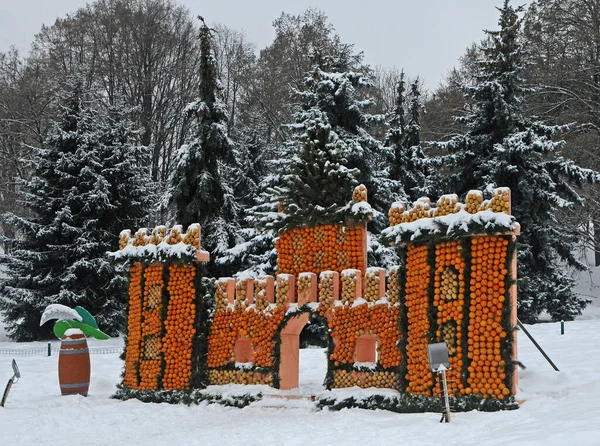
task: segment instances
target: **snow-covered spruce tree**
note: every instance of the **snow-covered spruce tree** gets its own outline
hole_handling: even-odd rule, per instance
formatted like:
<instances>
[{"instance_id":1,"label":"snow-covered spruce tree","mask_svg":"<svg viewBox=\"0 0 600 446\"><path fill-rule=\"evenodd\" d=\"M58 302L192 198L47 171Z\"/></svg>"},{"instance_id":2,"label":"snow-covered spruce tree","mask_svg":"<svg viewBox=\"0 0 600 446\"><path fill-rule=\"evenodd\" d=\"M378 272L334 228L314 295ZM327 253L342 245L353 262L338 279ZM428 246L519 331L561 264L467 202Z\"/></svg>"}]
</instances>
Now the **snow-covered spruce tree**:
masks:
<instances>
[{"instance_id":1,"label":"snow-covered spruce tree","mask_svg":"<svg viewBox=\"0 0 600 446\"><path fill-rule=\"evenodd\" d=\"M338 54L328 57L320 57L318 66L306 77L302 88L293 92L300 102L299 110L295 113L296 127L302 128L304 122L311 117L312 109L317 109L325 113L332 129L345 144L347 148L348 167L358 169L360 173L357 180L366 186L369 192L369 202L381 214L375 218L371 229L378 233L386 224L385 218L391 202L403 195L402 185L398 182L390 179L389 150L368 132L368 128L372 123L384 121L384 116L368 114L368 109L374 102L368 95L368 91L373 85L362 73L352 71L352 54L346 49Z\"/></svg>"},{"instance_id":2,"label":"snow-covered spruce tree","mask_svg":"<svg viewBox=\"0 0 600 446\"><path fill-rule=\"evenodd\" d=\"M261 275L274 275L277 262L277 253L275 249L275 236L273 231L264 230L257 227L257 215L264 212L277 211L277 204L272 202L272 196L266 191L279 184L281 163L281 159L273 160L265 159L266 153L265 144L256 132L246 136L240 144L245 147L246 161L243 175L247 177L246 181L251 185L252 189L241 190L236 196L243 198L240 202L242 208L240 214L241 227L239 234L243 241L230 248L216 259L220 266L229 272L231 276L255 277Z\"/></svg>"},{"instance_id":3,"label":"snow-covered spruce tree","mask_svg":"<svg viewBox=\"0 0 600 446\"><path fill-rule=\"evenodd\" d=\"M500 10L499 31L487 31L489 39L483 50L484 56L479 65L478 84L469 91L473 106L472 113L462 118L468 126L468 132L436 146L447 150L448 154L432 160L432 167L437 168L436 175L447 174L442 181L429 183L439 192L455 192L464 196L470 189L490 190L501 185L512 190L512 213L521 225L522 233L518 241L518 284L519 316L523 321L534 322L542 311L547 311L554 320L571 319L580 314L588 302L575 293L568 267L583 268L573 254L574 235L565 232L557 216L559 209L583 204L575 188L587 182L596 182L599 178L597 173L577 166L571 161L561 157L559 151L564 143L551 139L563 129L524 117L522 111L524 97L526 92L521 76L527 58L521 43L521 7L515 8L506 0Z\"/></svg>"},{"instance_id":4,"label":"snow-covered spruce tree","mask_svg":"<svg viewBox=\"0 0 600 446\"><path fill-rule=\"evenodd\" d=\"M388 118L389 128L387 133L386 144L392 150L393 156L390 178L402 184L407 196L399 198L405 201L415 201L420 197L425 183L426 171L424 163L424 155L420 145L420 114L422 106L420 95L418 79L412 83L409 97L410 103L408 113L408 124L406 120L407 112L405 108L405 103L408 99L405 86L404 73L402 73L398 83L395 106Z\"/></svg>"},{"instance_id":5,"label":"snow-covered spruce tree","mask_svg":"<svg viewBox=\"0 0 600 446\"><path fill-rule=\"evenodd\" d=\"M106 252L118 249L118 234L124 228L138 226L147 213L152 194L149 171L142 166L147 165L149 154L147 148L136 145L137 134L128 118L128 110L118 105L107 111L95 111L91 101L82 94L78 81L68 81L67 87L59 103L63 115L50 134L45 147L32 149L32 157L28 161L33 177L24 186L22 205L28 212L23 217L7 213L3 218L16 229L17 238L4 241L9 251L0 259L7 276L0 291L0 306L10 336L19 342L51 337L51 326L39 326L40 317L47 304L59 303L69 306L82 305L93 314L104 331L115 335L123 326L126 291L124 278L107 259Z\"/></svg>"},{"instance_id":6,"label":"snow-covered spruce tree","mask_svg":"<svg viewBox=\"0 0 600 446\"><path fill-rule=\"evenodd\" d=\"M184 226L197 222L201 224L203 249L208 250L212 258L208 265L208 274L218 277L229 273L215 260L226 254L227 249L242 241L239 232L239 206L234 195L235 181L239 174L236 167L234 144L227 136L227 114L225 105L218 97L220 86L217 78L216 63L212 50L212 31L204 22L200 29L200 73L199 98L186 107L186 112L192 119L191 138L178 150L175 169L171 182L169 205L174 210L175 222Z\"/></svg>"},{"instance_id":7,"label":"snow-covered spruce tree","mask_svg":"<svg viewBox=\"0 0 600 446\"><path fill-rule=\"evenodd\" d=\"M312 109L310 118L305 121L306 130L299 138L300 151L291 160L290 173L283 176L283 186L277 189L279 194L276 198L281 211L276 215L279 217L266 224L268 229L286 230L304 225L345 223L349 219L362 217L354 213L349 205L353 189L358 183L359 171L348 167L348 149L346 145L331 128L326 114L316 109Z\"/></svg>"}]
</instances>

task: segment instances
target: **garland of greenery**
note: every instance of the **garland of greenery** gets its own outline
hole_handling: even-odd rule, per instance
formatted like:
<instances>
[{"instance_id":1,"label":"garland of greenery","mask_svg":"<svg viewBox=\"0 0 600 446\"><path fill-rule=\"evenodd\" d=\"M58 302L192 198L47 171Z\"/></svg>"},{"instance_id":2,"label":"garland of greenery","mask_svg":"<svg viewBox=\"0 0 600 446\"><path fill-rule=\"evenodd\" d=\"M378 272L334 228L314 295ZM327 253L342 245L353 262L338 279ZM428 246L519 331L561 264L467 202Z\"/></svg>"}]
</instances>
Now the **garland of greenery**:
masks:
<instances>
[{"instance_id":1,"label":"garland of greenery","mask_svg":"<svg viewBox=\"0 0 600 446\"><path fill-rule=\"evenodd\" d=\"M327 325L327 318L311 308L308 304L304 304L295 311L286 314L274 334L274 343L272 353L273 358L271 371L273 379L273 386L278 389L280 388L279 368L281 359L280 354L280 349L282 341L281 336L283 329L291 319L304 313L309 313L311 318ZM333 353L334 345L330 329L327 332L327 371L324 383L325 388L330 389L333 382L333 364L330 358Z\"/></svg>"},{"instance_id":2,"label":"garland of greenery","mask_svg":"<svg viewBox=\"0 0 600 446\"><path fill-rule=\"evenodd\" d=\"M398 369L399 383L399 387L403 392L408 386L408 381L407 377L408 367L407 349L408 339L408 319L406 301L406 293L407 271L406 265L407 251L406 249L401 249L399 253L399 257L401 264L397 271L398 293L398 300L401 310L399 313L398 327L401 334L400 338L397 342L397 347L399 348L401 355L401 361Z\"/></svg>"},{"instance_id":3,"label":"garland of greenery","mask_svg":"<svg viewBox=\"0 0 600 446\"><path fill-rule=\"evenodd\" d=\"M164 339L166 334L166 329L165 322L167 318L170 297L168 291L168 286L170 278L170 271L169 264L161 264L162 268L162 278L163 282L161 296L161 310L160 317L161 323L160 340ZM164 353L161 351L160 357L161 361L160 371L157 377L158 389L164 389L163 380L166 369L166 361Z\"/></svg>"},{"instance_id":4,"label":"garland of greenery","mask_svg":"<svg viewBox=\"0 0 600 446\"><path fill-rule=\"evenodd\" d=\"M136 399L148 403L187 404L185 405L198 404L204 402L220 404L224 406L242 408L262 399L263 395L260 393L253 395L248 394L240 395L232 395L225 397L218 394L213 394L202 389L182 390L140 390L130 389L123 386L119 385L116 392L111 398L122 400Z\"/></svg>"},{"instance_id":5,"label":"garland of greenery","mask_svg":"<svg viewBox=\"0 0 600 446\"><path fill-rule=\"evenodd\" d=\"M468 386L468 381L469 373L468 368L473 360L468 357L468 350L469 346L468 341L468 323L470 310L471 302L470 286L472 257L472 242L471 238L464 238L461 243L462 256L464 260L466 267L464 268L463 275L465 286L464 294L463 317L461 343L461 347L463 354L462 384L466 389Z\"/></svg>"},{"instance_id":6,"label":"garland of greenery","mask_svg":"<svg viewBox=\"0 0 600 446\"><path fill-rule=\"evenodd\" d=\"M515 369L514 365L520 365L519 362L513 359L513 335L515 330L517 330L517 326L512 326L511 319L513 307L513 303L510 297L510 289L512 285L516 284L517 280L512 274L511 268L513 259L516 255L517 244L512 238L512 236L507 236L508 244L506 258L506 264L505 268L508 272L505 277L505 301L503 307L502 321L501 325L504 331L508 335L503 339L501 339L501 355L506 364L505 369L506 376L505 385L512 390L512 383Z\"/></svg>"},{"instance_id":7,"label":"garland of greenery","mask_svg":"<svg viewBox=\"0 0 600 446\"><path fill-rule=\"evenodd\" d=\"M139 303L141 311L143 311L143 293L145 282L144 271L146 267L145 265L141 264L140 281L140 286L141 292L139 297L140 301ZM134 364L134 371L136 379L137 385L141 384L140 383L140 373L139 375L140 360L139 356L141 353L138 343L138 357ZM130 305L130 296L128 295L127 303L125 306L125 315L127 322L128 320L129 311ZM126 349L124 349L121 358L125 363L126 355ZM128 341L128 337L126 333L125 338L125 347L129 346ZM125 366L121 375L122 380L124 379L125 375ZM128 285L131 281L131 276L129 273L128 278Z\"/></svg>"},{"instance_id":8,"label":"garland of greenery","mask_svg":"<svg viewBox=\"0 0 600 446\"><path fill-rule=\"evenodd\" d=\"M429 282L427 290L427 301L428 309L427 313L429 321L430 330L427 334L429 344L439 342L436 333L440 328L437 322L438 318L438 310L434 303L436 270L436 244L429 243L427 245L427 263L429 267ZM441 387L441 382L437 373L431 373L432 391L438 383Z\"/></svg>"},{"instance_id":9,"label":"garland of greenery","mask_svg":"<svg viewBox=\"0 0 600 446\"><path fill-rule=\"evenodd\" d=\"M443 408L441 399L437 397L412 394L401 393L397 396L392 397L381 395L375 395L359 399L352 397L338 399L328 395L322 395L316 398L317 408L322 409L339 410L353 408L376 410L385 410L400 413L442 412ZM477 410L484 412L490 412L502 410L514 410L519 408L513 396L504 400L485 398L475 395L465 395L460 397L450 397L450 406L454 412L463 412Z\"/></svg>"},{"instance_id":10,"label":"garland of greenery","mask_svg":"<svg viewBox=\"0 0 600 446\"><path fill-rule=\"evenodd\" d=\"M204 276L206 269L205 265L199 265L196 271L195 282L196 296L195 303L196 307L195 332L192 342L192 370L190 380L190 388L195 389L201 389L209 386L209 379L207 362L208 352L208 337L215 305L214 295L215 289L215 279Z\"/></svg>"}]
</instances>

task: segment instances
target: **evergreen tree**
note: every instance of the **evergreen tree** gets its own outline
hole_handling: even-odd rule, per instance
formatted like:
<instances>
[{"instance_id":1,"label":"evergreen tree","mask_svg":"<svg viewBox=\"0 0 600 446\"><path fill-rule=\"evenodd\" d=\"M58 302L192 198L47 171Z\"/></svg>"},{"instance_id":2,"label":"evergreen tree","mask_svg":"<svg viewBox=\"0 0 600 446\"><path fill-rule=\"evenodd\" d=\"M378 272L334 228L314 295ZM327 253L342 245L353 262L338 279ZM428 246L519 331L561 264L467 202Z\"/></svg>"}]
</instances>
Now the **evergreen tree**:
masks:
<instances>
[{"instance_id":1,"label":"evergreen tree","mask_svg":"<svg viewBox=\"0 0 600 446\"><path fill-rule=\"evenodd\" d=\"M395 106L388 119L390 127L387 134L386 144L393 152L393 159L390 174L390 179L402 183L406 196L400 198L405 201L414 201L420 197L425 183L426 173L424 163L424 155L420 145L420 113L422 106L420 95L418 79L411 84L409 111L405 110L405 102L407 98L405 87L404 73L402 73L398 83ZM408 124L406 121L407 113L409 118Z\"/></svg>"},{"instance_id":2,"label":"evergreen tree","mask_svg":"<svg viewBox=\"0 0 600 446\"><path fill-rule=\"evenodd\" d=\"M350 212L346 205L351 199L353 188L358 184L357 179L360 173L358 169L349 169L347 157L348 149L344 142L332 130L326 114L313 108L312 117L305 122L306 130L299 138L301 148L298 154L292 158L290 174L284 176L279 201L284 211L281 218L287 227L295 227L304 224L332 223L342 221L344 212Z\"/></svg>"},{"instance_id":3,"label":"evergreen tree","mask_svg":"<svg viewBox=\"0 0 600 446\"><path fill-rule=\"evenodd\" d=\"M464 195L471 189L489 190L503 185L512 190L512 213L523 228L518 247L518 269L519 317L524 321L533 322L542 311L547 311L554 320L571 319L580 314L588 302L573 292L573 280L565 267L584 268L571 252L575 237L564 230L557 216L559 210L583 204L575 188L586 182L596 182L599 178L595 172L578 167L571 161L561 157L559 151L564 143L551 139L564 128L549 126L523 116L522 107L526 91L521 77L527 57L521 43L521 7L513 8L507 0L500 10L499 31L487 31L488 38L477 79L479 83L469 91L473 106L472 113L462 118L470 130L445 143L438 143L437 147L446 149L449 153L433 160L431 165L448 173L442 183L431 181L430 186L440 192L454 192Z\"/></svg>"},{"instance_id":4,"label":"evergreen tree","mask_svg":"<svg viewBox=\"0 0 600 446\"><path fill-rule=\"evenodd\" d=\"M368 95L368 91L373 85L362 73L352 70L352 56L351 47L345 47L337 54L327 57L316 54L318 65L305 79L303 89L294 91L295 96L300 99L300 107L296 114L296 128L302 129L306 127L304 122L311 119L312 110L317 109L325 113L332 129L347 147L347 155L348 167L359 171L358 182L364 184L369 192L369 202L380 214L374 218L372 229L378 232L386 225L384 218L391 203L403 195L401 183L390 179L389 150L368 132L369 125L384 122L384 116L368 114L368 109L375 103Z\"/></svg>"},{"instance_id":5,"label":"evergreen tree","mask_svg":"<svg viewBox=\"0 0 600 446\"><path fill-rule=\"evenodd\" d=\"M201 52L200 71L199 98L187 106L186 111L192 119L192 138L181 147L177 155L177 163L171 183L169 202L175 212L175 221L185 227L192 223L201 223L203 238L203 248L210 252L211 258L208 268L209 274L215 277L226 274L223 267L215 260L226 254L227 249L242 241L239 232L239 206L234 195L235 179L242 176L236 167L234 143L227 137L227 115L225 106L218 96L220 89L217 77L216 62L212 52L212 31L204 22L200 30L200 48Z\"/></svg>"},{"instance_id":6,"label":"evergreen tree","mask_svg":"<svg viewBox=\"0 0 600 446\"><path fill-rule=\"evenodd\" d=\"M118 234L124 228L138 226L148 210L148 203L152 199L149 170L139 166L147 164L148 150L135 144L137 136L124 108L116 106L104 113L95 110L82 93L79 83L71 81L60 105L63 111L61 119L49 136L46 147L34 149L29 163L33 178L25 185L22 201L28 215L5 214L4 218L15 229L18 237L5 241L9 247L8 254L0 259L8 276L1 289L0 305L10 336L19 341L30 341L51 336L51 326L39 326L41 314L47 305L57 303L69 306L81 305L93 314L106 332L116 335L123 326L126 293L124 279L106 257L106 252L118 249Z\"/></svg>"},{"instance_id":7,"label":"evergreen tree","mask_svg":"<svg viewBox=\"0 0 600 446\"><path fill-rule=\"evenodd\" d=\"M272 231L257 228L257 212L277 212L277 204L271 203L272 195L266 195L267 190L276 185L279 176L271 172L278 172L281 162L266 160L267 153L264 142L256 132L244 138L241 144L245 147L246 161L242 163L245 180L238 182L240 191L236 196L241 197L240 203L242 207L240 214L241 228L238 235L244 240L227 250L225 254L219 256L216 260L221 267L231 272L230 275L235 276L255 277L261 275L274 275L277 262L277 254L275 250L275 237Z\"/></svg>"}]
</instances>

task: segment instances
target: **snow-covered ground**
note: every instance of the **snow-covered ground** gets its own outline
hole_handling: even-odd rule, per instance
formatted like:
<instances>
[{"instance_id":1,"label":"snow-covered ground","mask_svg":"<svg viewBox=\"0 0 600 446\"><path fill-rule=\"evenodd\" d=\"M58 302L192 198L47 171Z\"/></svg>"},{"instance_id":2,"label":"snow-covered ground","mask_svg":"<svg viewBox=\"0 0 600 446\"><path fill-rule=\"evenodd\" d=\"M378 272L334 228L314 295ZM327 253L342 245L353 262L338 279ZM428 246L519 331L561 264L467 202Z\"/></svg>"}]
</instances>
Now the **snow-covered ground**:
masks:
<instances>
[{"instance_id":1,"label":"snow-covered ground","mask_svg":"<svg viewBox=\"0 0 600 446\"><path fill-rule=\"evenodd\" d=\"M472 412L455 414L450 424L439 424L439 414L402 414L354 409L337 412L313 410L310 403L291 402L285 407L269 407L283 404L278 400L273 404L263 401L243 409L228 408L217 405L192 406L142 403L136 400L122 402L111 398L123 366L117 354L92 354L92 378L89 397L60 396L57 375L57 356L15 356L22 374L21 380L13 386L5 407L0 409L0 444L5 445L106 445L110 444L149 445L353 445L442 444L481 445L505 444L534 445L562 444L585 445L600 444L600 362L600 319L589 319L566 323L566 334L561 336L559 323L537 324L528 328L562 371L556 373L521 333L519 347L520 360L528 367L520 372L519 399L525 400L519 410L493 413ZM301 350L301 386L306 394L319 387L325 372L325 352L320 349ZM14 343L3 339L0 348L26 349L44 347L45 343ZM0 381L11 377L10 356L0 355ZM90 347L119 347L123 340L96 341L90 338Z\"/></svg>"}]
</instances>

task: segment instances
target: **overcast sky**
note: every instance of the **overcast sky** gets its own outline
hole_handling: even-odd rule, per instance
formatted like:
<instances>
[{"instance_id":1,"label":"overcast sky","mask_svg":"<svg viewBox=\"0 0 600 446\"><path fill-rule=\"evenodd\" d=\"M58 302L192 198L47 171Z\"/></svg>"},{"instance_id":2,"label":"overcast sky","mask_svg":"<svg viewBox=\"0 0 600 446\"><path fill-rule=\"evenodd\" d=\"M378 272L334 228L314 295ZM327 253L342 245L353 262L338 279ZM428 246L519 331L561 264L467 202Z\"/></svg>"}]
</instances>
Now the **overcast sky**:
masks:
<instances>
[{"instance_id":1,"label":"overcast sky","mask_svg":"<svg viewBox=\"0 0 600 446\"><path fill-rule=\"evenodd\" d=\"M497 29L498 14L495 6L501 6L502 0L293 0L174 0L187 6L194 16L202 14L209 23L219 22L233 29L244 30L249 40L255 42L258 50L270 43L274 36L272 21L283 12L298 14L312 6L324 11L344 42L355 44L356 49L364 52L366 62L372 66L381 65L404 69L410 77L419 76L425 81L426 87L432 89L457 62L468 46L484 36L483 29ZM52 25L57 17L63 17L89 2L83 0L0 0L0 52L6 51L14 44L22 54L27 53L35 35L43 24ZM521 1L514 4L525 4Z\"/></svg>"}]
</instances>

